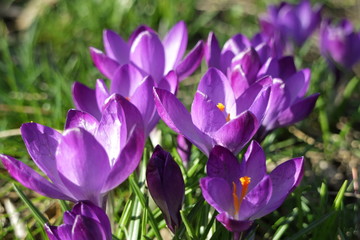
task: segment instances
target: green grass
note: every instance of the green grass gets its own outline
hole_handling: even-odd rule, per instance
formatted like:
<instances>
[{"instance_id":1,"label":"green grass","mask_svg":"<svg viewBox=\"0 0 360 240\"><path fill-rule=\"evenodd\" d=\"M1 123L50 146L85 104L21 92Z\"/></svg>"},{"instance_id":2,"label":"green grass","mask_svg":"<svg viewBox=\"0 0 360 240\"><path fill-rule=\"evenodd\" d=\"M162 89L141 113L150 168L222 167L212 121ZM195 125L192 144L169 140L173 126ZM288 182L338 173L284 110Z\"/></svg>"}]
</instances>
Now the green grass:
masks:
<instances>
[{"instance_id":1,"label":"green grass","mask_svg":"<svg viewBox=\"0 0 360 240\"><path fill-rule=\"evenodd\" d=\"M107 28L116 30L125 40L139 24L147 24L159 32L162 37L169 28L179 20L186 21L189 32L188 50L200 39L206 40L209 31L215 32L221 44L234 34L240 32L248 36L258 31L257 16L266 10L267 1L242 1L226 9L225 1L217 1L218 5L211 5L214 1L159 1L74 0L61 1L46 7L40 16L25 31L16 31L14 19L0 21L0 153L12 155L32 166L34 166L17 131L22 123L32 121L62 130L68 109L73 108L71 97L71 86L75 80L94 88L96 78L104 78L92 64L88 49L89 45L102 49L102 31ZM309 93L321 92L321 96L314 111L310 117L295 126L278 130L268 136L263 145L267 153L269 166L274 166L278 161L304 155L306 159L306 170L301 186L289 196L281 208L256 222L250 234L255 234L256 239L360 239L359 195L355 196L352 170L359 170L360 154L360 138L359 77L346 77L336 86L325 61L320 57L316 48L316 41L311 41L305 48L296 54L297 68L309 67L312 71L312 81ZM153 207L144 187L143 175L135 173L112 194L114 213L112 217L114 238L122 239L160 239L159 235L166 227L159 210ZM188 170L182 168L185 175L186 195L182 215L184 222L174 239L204 239L230 238L230 234L215 219L214 210L202 199L197 180L204 176L205 157L195 149ZM53 224L60 224L65 205L57 200L50 200L33 193L16 183L15 190L12 185L15 181L10 178L4 169L0 167L0 205L6 199L10 199L19 211L28 230L26 239L45 239L42 223L47 219ZM190 104L198 81L207 68L203 67L183 83L179 95L185 103ZM14 229L5 210L0 206L0 239L15 239ZM163 146L177 158L174 148L175 134L161 122L159 127L163 132ZM325 2L328 13L348 5L336 5ZM33 202L32 212L25 201ZM214 10L214 6L220 7L225 10ZM14 191L25 193L19 196ZM8 3L19 4L16 0ZM35 209L39 209L41 216Z\"/></svg>"}]
</instances>

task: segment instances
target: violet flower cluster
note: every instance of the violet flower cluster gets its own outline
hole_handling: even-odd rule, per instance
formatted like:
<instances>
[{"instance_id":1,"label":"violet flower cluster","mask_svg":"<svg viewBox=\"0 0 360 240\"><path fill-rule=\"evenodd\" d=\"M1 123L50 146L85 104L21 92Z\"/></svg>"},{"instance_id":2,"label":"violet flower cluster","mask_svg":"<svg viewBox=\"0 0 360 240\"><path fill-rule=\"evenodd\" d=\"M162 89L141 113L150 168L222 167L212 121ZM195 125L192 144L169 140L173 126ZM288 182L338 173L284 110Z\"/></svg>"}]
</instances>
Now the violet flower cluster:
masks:
<instances>
[{"instance_id":1,"label":"violet flower cluster","mask_svg":"<svg viewBox=\"0 0 360 240\"><path fill-rule=\"evenodd\" d=\"M210 33L206 45L201 41L184 57L187 46L187 30L184 22L177 23L162 40L154 30L146 26L140 26L132 34L127 42L112 30L105 30L103 36L105 53L90 47L92 60L100 72L110 80L110 89L104 80L98 79L94 90L79 82L73 84L73 98L76 109L69 111L63 133L37 123L22 124L21 133L29 154L37 166L50 180L42 176L24 163L6 155L0 155L0 159L10 175L25 186L45 196L76 202L74 208L64 214L64 224L58 227L46 225L46 230L50 239L111 239L110 223L104 211L108 193L127 179L137 167L142 155L146 139L161 118L168 126L178 134L179 153L186 165L189 161L192 143L209 158L207 165L207 177L200 179L200 187L205 200L220 213L216 218L230 231L237 233L247 230L255 220L277 209L300 182L303 174L303 158L294 158L276 167L270 174L266 174L265 153L257 142L251 140L256 139L260 142L274 129L296 123L309 115L315 106L318 94L307 96L311 75L309 69L297 70L292 56L282 56L273 33L280 28L281 39L288 38L301 45L317 26L319 19L319 10L313 11L308 1L303 1L298 5L281 4L279 8L270 8L271 17L267 18L266 31L255 35L251 40L239 33L227 41L222 49L214 33ZM170 154L157 145L147 167L146 178L150 194L163 213L168 228L175 233L181 224L180 212L185 194L185 185L181 170ZM189 112L181 101L176 97L179 83L194 72L200 64L204 55L208 68L200 80ZM251 141L241 163L235 157ZM328 42L324 51L330 56L332 45ZM338 62L344 57L331 57Z\"/></svg>"}]
</instances>

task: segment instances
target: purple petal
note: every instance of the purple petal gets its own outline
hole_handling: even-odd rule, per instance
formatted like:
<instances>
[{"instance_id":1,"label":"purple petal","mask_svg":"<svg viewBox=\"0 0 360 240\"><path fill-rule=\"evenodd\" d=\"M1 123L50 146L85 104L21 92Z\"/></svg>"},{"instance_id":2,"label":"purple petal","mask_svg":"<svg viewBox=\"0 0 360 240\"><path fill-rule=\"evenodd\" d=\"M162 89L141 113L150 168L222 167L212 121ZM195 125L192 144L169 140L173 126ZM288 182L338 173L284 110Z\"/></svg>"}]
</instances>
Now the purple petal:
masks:
<instances>
[{"instance_id":1,"label":"purple petal","mask_svg":"<svg viewBox=\"0 0 360 240\"><path fill-rule=\"evenodd\" d=\"M259 217L254 217L260 210L264 208L274 193L272 187L272 182L269 176L265 176L262 180L262 181L257 184L245 197L241 205L239 212L239 219L242 220L253 220Z\"/></svg>"},{"instance_id":2,"label":"purple petal","mask_svg":"<svg viewBox=\"0 0 360 240\"><path fill-rule=\"evenodd\" d=\"M304 119L311 113L315 106L316 101L319 96L319 94L317 93L305 98L298 101L280 114L277 120L279 126L285 126L293 124L300 121Z\"/></svg>"},{"instance_id":3,"label":"purple petal","mask_svg":"<svg viewBox=\"0 0 360 240\"><path fill-rule=\"evenodd\" d=\"M154 32L155 34L155 31L153 29L146 25L140 25L137 29L133 31L133 32L129 38L128 42L130 46L132 45L135 40L138 36L140 34L145 31Z\"/></svg>"},{"instance_id":4,"label":"purple petal","mask_svg":"<svg viewBox=\"0 0 360 240\"><path fill-rule=\"evenodd\" d=\"M0 158L3 164L5 169L9 172L10 176L11 176L19 182L26 187L35 191L42 195L52 198L74 201L74 198L66 195L59 191L60 190L57 185L55 185L40 175L31 168L25 164L9 156L0 154Z\"/></svg>"},{"instance_id":5,"label":"purple petal","mask_svg":"<svg viewBox=\"0 0 360 240\"><path fill-rule=\"evenodd\" d=\"M97 128L99 123L98 120L91 115L85 112L73 109L72 109L68 111L67 117L65 125L65 129L75 128L79 127L83 128L93 134L94 134Z\"/></svg>"},{"instance_id":6,"label":"purple petal","mask_svg":"<svg viewBox=\"0 0 360 240\"><path fill-rule=\"evenodd\" d=\"M304 94L306 94L308 90L310 85L311 73L310 69L303 69L300 71L298 72L302 72L301 73L303 77L304 81L303 87L302 85L301 90L298 94L299 99L300 98L304 96L306 95Z\"/></svg>"},{"instance_id":7,"label":"purple petal","mask_svg":"<svg viewBox=\"0 0 360 240\"><path fill-rule=\"evenodd\" d=\"M233 211L233 204L232 191L231 186L225 179L216 177L206 177L201 179L200 180L200 185L204 199L213 207L219 212L228 212Z\"/></svg>"},{"instance_id":8,"label":"purple petal","mask_svg":"<svg viewBox=\"0 0 360 240\"><path fill-rule=\"evenodd\" d=\"M239 66L244 74L246 80L248 81L249 85L250 85L256 80L257 74L260 68L260 59L257 53L254 48L250 47L249 49L245 50L236 56L232 61L232 66Z\"/></svg>"},{"instance_id":9,"label":"purple petal","mask_svg":"<svg viewBox=\"0 0 360 240\"><path fill-rule=\"evenodd\" d=\"M95 240L99 239L104 240L111 240L111 238L109 239L106 234L100 223L95 220L91 218L79 215L77 215L72 229L72 239L75 240Z\"/></svg>"},{"instance_id":10,"label":"purple petal","mask_svg":"<svg viewBox=\"0 0 360 240\"><path fill-rule=\"evenodd\" d=\"M220 63L221 57L220 59L221 54L221 50L217 39L214 33L212 32L210 32L208 38L206 48L206 61L209 68L212 67L214 67L220 69L221 64Z\"/></svg>"},{"instance_id":11,"label":"purple petal","mask_svg":"<svg viewBox=\"0 0 360 240\"><path fill-rule=\"evenodd\" d=\"M129 138L127 143L121 152L119 156L111 170L110 174L108 176L105 184L103 187L102 192L105 193L111 190L116 187L128 178L128 177L137 167L141 159L144 147L145 141L144 131L143 126L139 124L138 126L135 124L129 133Z\"/></svg>"},{"instance_id":12,"label":"purple petal","mask_svg":"<svg viewBox=\"0 0 360 240\"><path fill-rule=\"evenodd\" d=\"M101 111L103 111L103 107L105 103L105 101L109 96L110 95L106 85L103 80L99 79L98 79L96 83L95 92L98 106Z\"/></svg>"},{"instance_id":13,"label":"purple petal","mask_svg":"<svg viewBox=\"0 0 360 240\"><path fill-rule=\"evenodd\" d=\"M250 140L255 134L259 127L259 123L255 116L251 112L247 111L239 115L235 119L231 120L216 132L213 136L217 144L225 147L235 154L238 154L241 150Z\"/></svg>"},{"instance_id":14,"label":"purple petal","mask_svg":"<svg viewBox=\"0 0 360 240\"><path fill-rule=\"evenodd\" d=\"M107 103L103 112L102 117L99 123L98 128L94 136L95 136L98 141L104 148L107 153L110 162L110 166L114 165L114 163L119 156L122 149L126 143L127 135L127 129L126 122L123 109L119 103L115 99L110 99L108 103Z\"/></svg>"},{"instance_id":15,"label":"purple petal","mask_svg":"<svg viewBox=\"0 0 360 240\"><path fill-rule=\"evenodd\" d=\"M219 70L215 68L210 68L205 74L200 81L197 90L209 96L213 103L217 104L220 103L226 106L225 112L226 110L228 113L231 108L235 103L235 97L232 89L228 80L224 74Z\"/></svg>"},{"instance_id":16,"label":"purple petal","mask_svg":"<svg viewBox=\"0 0 360 240\"><path fill-rule=\"evenodd\" d=\"M179 79L175 71L170 71L166 76L162 78L162 79L159 83L157 87L161 89L164 89L171 92L172 93L176 95L178 88L179 83Z\"/></svg>"},{"instance_id":17,"label":"purple petal","mask_svg":"<svg viewBox=\"0 0 360 240\"><path fill-rule=\"evenodd\" d=\"M183 136L184 135L178 134L177 137L177 151L185 167L187 167L187 165L190 160L191 153L191 149L192 143Z\"/></svg>"},{"instance_id":18,"label":"purple petal","mask_svg":"<svg viewBox=\"0 0 360 240\"><path fill-rule=\"evenodd\" d=\"M244 50L250 46L251 46L251 44L248 38L245 36L241 34L237 34L232 37L225 43L222 52L230 51L236 55Z\"/></svg>"},{"instance_id":19,"label":"purple petal","mask_svg":"<svg viewBox=\"0 0 360 240\"><path fill-rule=\"evenodd\" d=\"M139 70L131 64L125 64L117 69L114 74L114 76L111 82L111 93L116 93L121 95L125 97L130 97L134 92L140 83L143 79L143 77Z\"/></svg>"},{"instance_id":20,"label":"purple petal","mask_svg":"<svg viewBox=\"0 0 360 240\"><path fill-rule=\"evenodd\" d=\"M210 98L202 93L197 91L194 98L191 109L191 113L192 121L196 127L198 127L202 132L209 133L217 131L220 128L226 123L226 113L221 112L214 102L212 102Z\"/></svg>"},{"instance_id":21,"label":"purple petal","mask_svg":"<svg viewBox=\"0 0 360 240\"><path fill-rule=\"evenodd\" d=\"M296 73L296 68L294 60L295 59L291 56L287 56L283 57L278 60L279 68L279 75L274 77L278 77L285 80L291 76Z\"/></svg>"},{"instance_id":22,"label":"purple petal","mask_svg":"<svg viewBox=\"0 0 360 240\"><path fill-rule=\"evenodd\" d=\"M125 64L129 62L129 57L130 49L128 45L118 34L113 31L109 30L104 30L103 34L103 38L106 55L110 57L111 59L115 60L121 65Z\"/></svg>"},{"instance_id":23,"label":"purple petal","mask_svg":"<svg viewBox=\"0 0 360 240\"><path fill-rule=\"evenodd\" d=\"M236 232L243 232L249 229L251 226L253 222L254 221L242 221L236 220L229 216L228 213L224 212L218 215L217 215L216 219L223 224L224 227L228 230L235 233Z\"/></svg>"},{"instance_id":24,"label":"purple petal","mask_svg":"<svg viewBox=\"0 0 360 240\"><path fill-rule=\"evenodd\" d=\"M72 92L73 100L76 108L85 112L87 112L94 116L97 120L101 118L101 113L97 103L96 95L94 90L88 87L81 83L77 82L76 81L73 85Z\"/></svg>"},{"instance_id":25,"label":"purple petal","mask_svg":"<svg viewBox=\"0 0 360 240\"><path fill-rule=\"evenodd\" d=\"M152 121L155 117L158 121L160 119L157 115L157 114L154 101L153 92L154 82L151 76L148 76L141 82L136 90L132 96L131 96L130 100L137 108L140 112L144 121L145 129L145 133L147 136L150 132L155 126L157 122ZM149 125L151 122L151 126Z\"/></svg>"},{"instance_id":26,"label":"purple petal","mask_svg":"<svg viewBox=\"0 0 360 240\"><path fill-rule=\"evenodd\" d=\"M305 76L304 72L300 71L293 75L285 81L285 96L288 100L290 105L294 103L294 101L296 101L301 92L304 87L305 83Z\"/></svg>"},{"instance_id":27,"label":"purple petal","mask_svg":"<svg viewBox=\"0 0 360 240\"><path fill-rule=\"evenodd\" d=\"M114 94L108 98L106 104L110 104L113 101L117 102L117 104L121 106L125 114L126 120L126 124L128 135L129 137L129 133L135 128L144 132L144 126L142 117L138 109L132 103L122 96L117 94Z\"/></svg>"},{"instance_id":28,"label":"purple petal","mask_svg":"<svg viewBox=\"0 0 360 240\"><path fill-rule=\"evenodd\" d=\"M53 182L57 184L62 185L61 181L58 174L56 164L55 153L59 142L62 136L60 133L53 129L36 123L26 123L21 126L21 134L29 154L40 170L46 174L51 180Z\"/></svg>"},{"instance_id":29,"label":"purple petal","mask_svg":"<svg viewBox=\"0 0 360 240\"><path fill-rule=\"evenodd\" d=\"M45 224L44 228L45 228L47 235L48 236L50 240L72 240L71 234L72 226L70 225L64 224L60 226L56 227L57 226L51 226L47 224Z\"/></svg>"},{"instance_id":30,"label":"purple petal","mask_svg":"<svg viewBox=\"0 0 360 240\"><path fill-rule=\"evenodd\" d=\"M251 177L251 181L248 190L249 192L253 188L265 177L266 173L266 157L264 152L260 145L255 141L252 141L249 146L244 156L243 162L245 165L246 171L245 169L246 175L246 176Z\"/></svg>"},{"instance_id":31,"label":"purple petal","mask_svg":"<svg viewBox=\"0 0 360 240\"><path fill-rule=\"evenodd\" d=\"M262 83L256 84L258 83L255 83L243 94L236 100L236 104L237 110L235 111L239 114L247 110L251 111L256 117L260 123L262 121L265 115L267 109L271 91L271 87L264 87L263 88ZM270 77L267 79L263 79L265 80L264 82L268 80L271 81Z\"/></svg>"},{"instance_id":32,"label":"purple petal","mask_svg":"<svg viewBox=\"0 0 360 240\"><path fill-rule=\"evenodd\" d=\"M165 53L165 73L168 73L169 71L174 69L174 68L181 59L183 56L185 52L188 40L188 38L187 29L184 21L180 21L174 26L172 28L167 34L164 38L162 42L163 42Z\"/></svg>"},{"instance_id":33,"label":"purple petal","mask_svg":"<svg viewBox=\"0 0 360 240\"><path fill-rule=\"evenodd\" d=\"M197 69L200 64L204 54L204 45L203 41L199 41L196 45L184 58L177 66L176 68L176 72L179 77L180 82L181 81L190 75Z\"/></svg>"},{"instance_id":34,"label":"purple petal","mask_svg":"<svg viewBox=\"0 0 360 240\"><path fill-rule=\"evenodd\" d=\"M225 179L230 185L233 182L238 182L239 176L243 176L245 170L243 166L239 164L238 160L233 154L233 153L226 148L217 145L211 150L209 158L207 164L206 169L208 177L217 177Z\"/></svg>"},{"instance_id":35,"label":"purple petal","mask_svg":"<svg viewBox=\"0 0 360 240\"><path fill-rule=\"evenodd\" d=\"M300 182L302 178L304 169L304 157L296 158L287 161L283 163L278 166L271 172L270 176L272 183L272 194L271 198L266 207L257 213L253 218L259 218L275 210L282 204L285 199L294 189Z\"/></svg>"},{"instance_id":36,"label":"purple petal","mask_svg":"<svg viewBox=\"0 0 360 240\"><path fill-rule=\"evenodd\" d=\"M98 205L100 205L100 191L110 170L109 161L108 157L105 151L95 138L95 137L85 130L81 128L75 128L70 130L66 130L61 141L60 142L56 154L57 165L60 177L64 183L73 194L77 200L89 200Z\"/></svg>"},{"instance_id":37,"label":"purple petal","mask_svg":"<svg viewBox=\"0 0 360 240\"><path fill-rule=\"evenodd\" d=\"M73 207L71 211L73 214L77 215L81 215L95 220L100 223L101 227L107 234L107 239L111 239L111 229L110 222L108 217L102 208L99 207L88 201L80 201L82 202L77 202Z\"/></svg>"},{"instance_id":38,"label":"purple petal","mask_svg":"<svg viewBox=\"0 0 360 240\"><path fill-rule=\"evenodd\" d=\"M102 52L101 51L94 48L90 47L90 54L94 64L99 71L105 76L111 80L115 71L119 66L119 63L107 56Z\"/></svg>"},{"instance_id":39,"label":"purple petal","mask_svg":"<svg viewBox=\"0 0 360 240\"><path fill-rule=\"evenodd\" d=\"M167 224L174 233L176 229L180 224L181 220L180 215L180 210L183 202L185 191L185 187L184 182L180 168L169 153L165 151L158 145L155 149L147 167L146 176L147 181L150 193L157 204L161 209L163 213L166 217L165 218ZM164 206L163 204L167 204Z\"/></svg>"},{"instance_id":40,"label":"purple petal","mask_svg":"<svg viewBox=\"0 0 360 240\"><path fill-rule=\"evenodd\" d=\"M130 54L130 60L137 66L153 77L156 82L159 82L163 75L164 74L165 58L164 48L160 40L156 34L148 31L144 31L138 35L131 47Z\"/></svg>"},{"instance_id":41,"label":"purple petal","mask_svg":"<svg viewBox=\"0 0 360 240\"><path fill-rule=\"evenodd\" d=\"M193 123L191 117L189 113L181 102L171 93L167 91L162 89L154 88L155 105L156 105L158 113L165 123L172 129L176 132L183 135L190 141L200 149L204 154L208 155L209 151L212 146L211 139L206 135L199 130Z\"/></svg>"}]
</instances>

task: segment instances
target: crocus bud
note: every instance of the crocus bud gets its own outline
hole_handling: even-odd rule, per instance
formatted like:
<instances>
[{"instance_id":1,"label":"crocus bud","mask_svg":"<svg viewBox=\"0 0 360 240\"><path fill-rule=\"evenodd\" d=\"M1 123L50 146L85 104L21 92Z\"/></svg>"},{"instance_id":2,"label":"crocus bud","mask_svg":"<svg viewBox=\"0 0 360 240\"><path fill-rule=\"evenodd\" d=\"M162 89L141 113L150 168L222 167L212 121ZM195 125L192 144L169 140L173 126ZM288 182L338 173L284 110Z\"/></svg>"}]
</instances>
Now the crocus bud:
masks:
<instances>
[{"instance_id":1,"label":"crocus bud","mask_svg":"<svg viewBox=\"0 0 360 240\"><path fill-rule=\"evenodd\" d=\"M180 210L183 202L185 191L185 186L181 171L179 167L170 154L162 149L160 145L157 145L149 161L146 171L146 175L147 183L150 194L162 212L169 229L174 233L181 223Z\"/></svg>"},{"instance_id":2,"label":"crocus bud","mask_svg":"<svg viewBox=\"0 0 360 240\"><path fill-rule=\"evenodd\" d=\"M45 225L45 229L48 236L50 240L111 240L112 238L110 222L104 210L89 201L83 201L75 204L72 210L64 212L64 224L58 226L51 226L47 224Z\"/></svg>"}]
</instances>

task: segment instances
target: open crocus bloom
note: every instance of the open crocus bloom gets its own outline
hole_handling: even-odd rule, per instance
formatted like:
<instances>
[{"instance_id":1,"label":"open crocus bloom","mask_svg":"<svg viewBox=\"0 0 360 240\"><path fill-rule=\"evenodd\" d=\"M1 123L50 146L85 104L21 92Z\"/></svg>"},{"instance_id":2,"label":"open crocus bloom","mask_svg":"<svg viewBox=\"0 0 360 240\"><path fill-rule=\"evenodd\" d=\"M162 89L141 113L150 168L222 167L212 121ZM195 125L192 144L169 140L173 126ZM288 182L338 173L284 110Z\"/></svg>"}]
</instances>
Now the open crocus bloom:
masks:
<instances>
[{"instance_id":1,"label":"open crocus bloom","mask_svg":"<svg viewBox=\"0 0 360 240\"><path fill-rule=\"evenodd\" d=\"M153 79L151 76L143 77L139 70L134 66L130 64L124 64L116 70L112 79L110 89L106 85L103 80L98 79L94 90L76 81L73 86L73 98L76 108L89 113L99 120L101 119L101 115L108 98L113 94L118 94L124 97L133 104L134 104L141 114L145 129L145 136L148 136L150 132L155 126L160 119L156 111L152 90L154 86L176 93L178 82L178 78L174 71L171 71L157 83Z\"/></svg>"},{"instance_id":2,"label":"open crocus bloom","mask_svg":"<svg viewBox=\"0 0 360 240\"><path fill-rule=\"evenodd\" d=\"M326 57L330 64L333 66L337 64L344 68L349 68L353 67L356 63L360 62L360 32L355 32L352 25L348 20L344 19L336 25L329 20L323 22L321 26L320 39L320 49L323 56Z\"/></svg>"},{"instance_id":3,"label":"open crocus bloom","mask_svg":"<svg viewBox=\"0 0 360 240\"><path fill-rule=\"evenodd\" d=\"M291 192L299 185L303 175L303 157L291 159L279 165L269 174L266 173L266 167L265 163L266 159L265 154L260 146L257 142L253 141L248 148L241 163L239 163L236 157L227 149L220 146L215 146L212 150L207 165L207 177L200 179L200 186L205 200L220 213L217 218L229 231L236 232L241 232L247 230L252 224L254 220L263 216L277 209Z\"/></svg>"},{"instance_id":4,"label":"open crocus bloom","mask_svg":"<svg viewBox=\"0 0 360 240\"><path fill-rule=\"evenodd\" d=\"M151 75L155 82L159 82L169 71L174 70L181 81L195 71L201 62L204 52L202 40L194 47L184 59L183 58L187 46L188 36L186 26L184 22L180 21L168 32L161 42L158 35L152 28L145 26L139 26L132 34L128 42L126 42L117 34L110 30L105 30L103 36L105 50L105 54L94 48L90 48L91 55L94 63L101 73L105 75L108 79L113 79L116 69L124 64L134 64L144 76Z\"/></svg>"},{"instance_id":5,"label":"open crocus bloom","mask_svg":"<svg viewBox=\"0 0 360 240\"><path fill-rule=\"evenodd\" d=\"M298 46L301 46L317 27L320 23L321 19L321 7L318 5L313 8L312 9L310 1L306 0L302 0L300 3L295 5L283 2L278 6L271 5L268 9L268 13L260 18L260 23L263 33L269 37L275 38L280 44L284 44L294 43Z\"/></svg>"},{"instance_id":6,"label":"open crocus bloom","mask_svg":"<svg viewBox=\"0 0 360 240\"><path fill-rule=\"evenodd\" d=\"M221 145L227 148L235 154L239 153L245 145L254 135L258 129L266 111L270 93L270 89L265 85L259 84L247 89L239 98L235 98L234 93L226 76L220 71L214 68L210 68L202 78L199 83L198 88L193 101L190 114L182 103L171 92L161 89L154 89L155 102L159 115L168 126L176 132L183 135L203 152L207 156L212 148L216 145Z\"/></svg>"},{"instance_id":7,"label":"open crocus bloom","mask_svg":"<svg viewBox=\"0 0 360 240\"><path fill-rule=\"evenodd\" d=\"M88 201L83 201L81 202L77 202L73 207L71 211L65 211L63 219L65 223L57 227L46 224L45 227L46 232L50 240L112 240L111 228L109 219L103 209L100 208L92 203Z\"/></svg>"},{"instance_id":8,"label":"open crocus bloom","mask_svg":"<svg viewBox=\"0 0 360 240\"><path fill-rule=\"evenodd\" d=\"M107 193L125 180L135 169L140 161L144 145L144 129L140 114L136 108L124 98L118 95L113 95L105 107L101 120L97 120L89 114L76 110L70 110L68 114L64 133L62 134L51 128L35 123L27 123L22 125L21 132L28 151L34 162L49 178L51 182L23 163L9 156L0 155L0 159L11 176L28 188L48 197L74 201L88 200L99 206L104 206Z\"/></svg>"}]
</instances>

